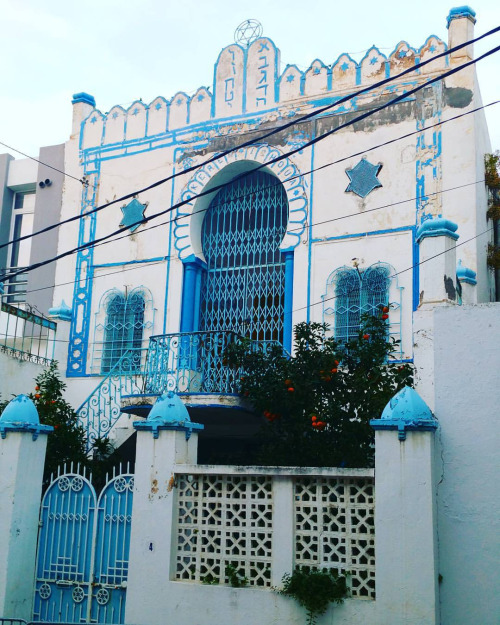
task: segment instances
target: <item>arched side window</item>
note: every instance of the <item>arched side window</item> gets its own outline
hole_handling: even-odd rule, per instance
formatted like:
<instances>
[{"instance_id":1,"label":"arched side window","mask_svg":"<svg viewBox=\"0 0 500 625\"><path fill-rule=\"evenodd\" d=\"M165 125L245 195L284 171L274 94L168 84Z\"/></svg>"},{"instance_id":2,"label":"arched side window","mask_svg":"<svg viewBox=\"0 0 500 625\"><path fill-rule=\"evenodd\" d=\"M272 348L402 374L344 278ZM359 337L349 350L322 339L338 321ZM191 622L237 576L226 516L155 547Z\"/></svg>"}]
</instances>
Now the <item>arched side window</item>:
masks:
<instances>
[{"instance_id":1,"label":"arched side window","mask_svg":"<svg viewBox=\"0 0 500 625\"><path fill-rule=\"evenodd\" d=\"M127 372L140 370L145 350L153 324L153 316L152 299L150 293L145 289L139 288L126 293L114 289L106 294L102 299L96 316L95 337L93 348L92 373L108 374L121 361L120 370Z\"/></svg>"},{"instance_id":2,"label":"arched side window","mask_svg":"<svg viewBox=\"0 0 500 625\"><path fill-rule=\"evenodd\" d=\"M333 331L336 339L341 342L346 342L357 337L360 327L361 319L364 314L375 314L380 312L380 306L389 306L389 334L400 340L401 333L401 288L397 284L397 279L390 277L396 272L390 265L383 263L377 263L365 269L358 269L345 266L337 269L327 278L326 292L323 296L323 319Z\"/></svg>"}]
</instances>

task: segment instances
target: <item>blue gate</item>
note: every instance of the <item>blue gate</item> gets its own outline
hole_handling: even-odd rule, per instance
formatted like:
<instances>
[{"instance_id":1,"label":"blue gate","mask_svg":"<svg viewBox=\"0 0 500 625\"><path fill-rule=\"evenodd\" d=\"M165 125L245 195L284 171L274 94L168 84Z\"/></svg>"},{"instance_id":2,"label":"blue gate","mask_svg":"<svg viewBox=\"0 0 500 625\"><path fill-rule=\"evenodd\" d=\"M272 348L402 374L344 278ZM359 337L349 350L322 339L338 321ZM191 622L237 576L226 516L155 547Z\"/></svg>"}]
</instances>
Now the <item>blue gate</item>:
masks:
<instances>
[{"instance_id":1,"label":"blue gate","mask_svg":"<svg viewBox=\"0 0 500 625\"><path fill-rule=\"evenodd\" d=\"M133 491L133 477L129 472L115 476L107 483L98 499L90 481L86 476L71 472L58 476L51 484L42 499L33 620L39 622L77 622L124 623L125 598L128 567Z\"/></svg>"}]
</instances>

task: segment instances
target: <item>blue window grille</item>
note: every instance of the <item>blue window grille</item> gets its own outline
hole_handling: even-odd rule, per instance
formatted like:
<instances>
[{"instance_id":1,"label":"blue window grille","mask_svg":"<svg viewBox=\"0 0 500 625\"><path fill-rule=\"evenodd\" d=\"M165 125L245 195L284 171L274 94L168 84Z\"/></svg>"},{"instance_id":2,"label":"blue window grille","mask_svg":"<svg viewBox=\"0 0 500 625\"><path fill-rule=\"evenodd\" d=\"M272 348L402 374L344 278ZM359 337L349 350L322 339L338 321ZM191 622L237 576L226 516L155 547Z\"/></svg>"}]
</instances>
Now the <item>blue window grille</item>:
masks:
<instances>
[{"instance_id":1,"label":"blue window grille","mask_svg":"<svg viewBox=\"0 0 500 625\"><path fill-rule=\"evenodd\" d=\"M217 193L210 205L202 225L202 247L207 266L203 279L200 307L200 331L233 331L260 341L283 341L285 274L285 260L279 246L286 230L288 215L288 203L285 190L276 177L261 171L237 180Z\"/></svg>"},{"instance_id":2,"label":"blue window grille","mask_svg":"<svg viewBox=\"0 0 500 625\"><path fill-rule=\"evenodd\" d=\"M328 278L326 292L323 298L323 319L333 330L335 338L340 342L346 342L357 337L360 329L361 317L365 314L375 314L380 313L380 306L390 306L388 334L400 340L401 316L401 289L390 275L396 272L388 265L383 263L378 263L363 270L344 266L334 271Z\"/></svg>"},{"instance_id":3,"label":"blue window grille","mask_svg":"<svg viewBox=\"0 0 500 625\"><path fill-rule=\"evenodd\" d=\"M142 337L143 333L145 304L144 297L140 294L135 293L128 297L118 294L112 297L108 303L106 313L106 320L104 330L104 340L101 364L101 373L109 373L121 357L130 349L132 357L127 365L131 370L138 369L140 364L140 350L142 346ZM139 354L139 358L133 357Z\"/></svg>"},{"instance_id":4,"label":"blue window grille","mask_svg":"<svg viewBox=\"0 0 500 625\"><path fill-rule=\"evenodd\" d=\"M147 330L151 332L153 325L153 318L152 299L147 289L141 287L126 293L114 289L104 294L96 314L95 334L93 343L92 372L100 374L108 374L127 352L128 356L121 361L121 371L128 372L139 371L145 355L145 350L149 337L145 335Z\"/></svg>"}]
</instances>

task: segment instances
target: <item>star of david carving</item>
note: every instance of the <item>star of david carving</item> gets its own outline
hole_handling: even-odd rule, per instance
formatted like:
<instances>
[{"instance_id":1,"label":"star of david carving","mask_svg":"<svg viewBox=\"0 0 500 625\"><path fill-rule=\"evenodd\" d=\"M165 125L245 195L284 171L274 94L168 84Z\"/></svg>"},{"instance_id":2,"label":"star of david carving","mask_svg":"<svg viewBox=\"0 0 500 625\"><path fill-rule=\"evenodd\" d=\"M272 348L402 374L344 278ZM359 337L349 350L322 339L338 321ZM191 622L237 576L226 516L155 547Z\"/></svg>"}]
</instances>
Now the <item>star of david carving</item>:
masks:
<instances>
[{"instance_id":1,"label":"star of david carving","mask_svg":"<svg viewBox=\"0 0 500 625\"><path fill-rule=\"evenodd\" d=\"M369 162L364 156L356 166L350 169L346 169L346 173L350 180L349 184L345 191L348 192L352 192L363 198L376 188L383 186L377 177L382 167L381 163L374 165Z\"/></svg>"},{"instance_id":2,"label":"star of david carving","mask_svg":"<svg viewBox=\"0 0 500 625\"><path fill-rule=\"evenodd\" d=\"M145 209L147 208L147 203L141 204L138 200L134 198L128 205L124 205L121 209L123 216L119 227L128 227L132 233L139 227L140 223L136 223L143 220L144 216Z\"/></svg>"},{"instance_id":3,"label":"star of david carving","mask_svg":"<svg viewBox=\"0 0 500 625\"><path fill-rule=\"evenodd\" d=\"M262 25L257 20L249 19L239 25L235 32L235 42L243 44L248 46L254 41L258 39L262 34Z\"/></svg>"}]
</instances>

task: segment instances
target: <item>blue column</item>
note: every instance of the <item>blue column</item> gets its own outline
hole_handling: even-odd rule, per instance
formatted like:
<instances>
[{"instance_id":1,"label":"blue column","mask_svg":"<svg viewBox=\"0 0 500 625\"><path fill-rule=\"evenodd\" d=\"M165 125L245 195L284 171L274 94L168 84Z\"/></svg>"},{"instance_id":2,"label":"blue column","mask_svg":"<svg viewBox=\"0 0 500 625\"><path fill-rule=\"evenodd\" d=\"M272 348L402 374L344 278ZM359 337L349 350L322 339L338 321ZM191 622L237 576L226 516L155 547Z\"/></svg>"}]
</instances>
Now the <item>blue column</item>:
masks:
<instances>
[{"instance_id":1,"label":"blue column","mask_svg":"<svg viewBox=\"0 0 500 625\"><path fill-rule=\"evenodd\" d=\"M285 264L285 282L284 307L283 347L289 352L291 352L292 346L292 329L293 293L294 265L294 251L287 251L283 253Z\"/></svg>"},{"instance_id":2,"label":"blue column","mask_svg":"<svg viewBox=\"0 0 500 625\"><path fill-rule=\"evenodd\" d=\"M206 269L206 263L192 255L184 261L184 270L182 300L180 327L180 332L191 332L199 330L198 329L200 301L202 272Z\"/></svg>"}]
</instances>

